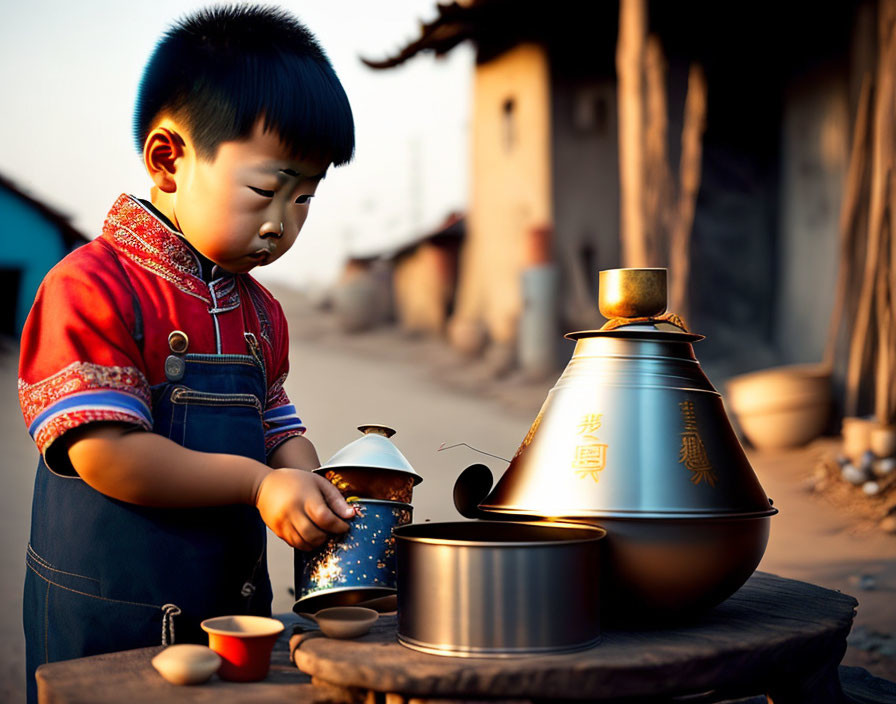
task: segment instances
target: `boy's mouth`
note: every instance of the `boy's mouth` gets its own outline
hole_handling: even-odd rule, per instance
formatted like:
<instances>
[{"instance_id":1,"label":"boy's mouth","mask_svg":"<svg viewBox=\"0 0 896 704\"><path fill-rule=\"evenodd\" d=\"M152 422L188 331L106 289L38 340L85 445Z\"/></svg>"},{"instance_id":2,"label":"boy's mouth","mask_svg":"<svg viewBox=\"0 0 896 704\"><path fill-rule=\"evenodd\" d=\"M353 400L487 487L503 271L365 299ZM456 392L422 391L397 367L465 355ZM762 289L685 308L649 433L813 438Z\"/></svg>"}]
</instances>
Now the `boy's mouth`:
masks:
<instances>
[{"instance_id":1,"label":"boy's mouth","mask_svg":"<svg viewBox=\"0 0 896 704\"><path fill-rule=\"evenodd\" d=\"M272 254L270 250L266 249L261 249L249 255L248 254L249 258L263 265L270 261Z\"/></svg>"}]
</instances>

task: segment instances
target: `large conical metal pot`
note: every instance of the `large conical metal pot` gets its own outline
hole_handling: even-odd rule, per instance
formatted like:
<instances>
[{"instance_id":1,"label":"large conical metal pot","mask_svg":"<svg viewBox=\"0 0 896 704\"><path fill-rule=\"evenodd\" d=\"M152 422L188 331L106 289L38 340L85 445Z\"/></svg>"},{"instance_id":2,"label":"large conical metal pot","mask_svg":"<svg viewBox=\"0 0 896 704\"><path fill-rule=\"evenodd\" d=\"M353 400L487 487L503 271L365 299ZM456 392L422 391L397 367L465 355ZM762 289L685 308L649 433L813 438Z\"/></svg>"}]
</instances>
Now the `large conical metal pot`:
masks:
<instances>
[{"instance_id":1,"label":"large conical metal pot","mask_svg":"<svg viewBox=\"0 0 896 704\"><path fill-rule=\"evenodd\" d=\"M679 616L720 603L742 585L759 564L768 541L770 517L776 513L758 481L724 411L721 397L702 371L691 345L703 337L689 333L677 316L665 313L665 269L601 271L601 313L612 319L600 330L567 334L577 342L573 356L552 390L499 483L478 506L485 516L519 519L524 516L580 521L598 525L607 531L602 591L605 606L628 619Z\"/></svg>"}]
</instances>

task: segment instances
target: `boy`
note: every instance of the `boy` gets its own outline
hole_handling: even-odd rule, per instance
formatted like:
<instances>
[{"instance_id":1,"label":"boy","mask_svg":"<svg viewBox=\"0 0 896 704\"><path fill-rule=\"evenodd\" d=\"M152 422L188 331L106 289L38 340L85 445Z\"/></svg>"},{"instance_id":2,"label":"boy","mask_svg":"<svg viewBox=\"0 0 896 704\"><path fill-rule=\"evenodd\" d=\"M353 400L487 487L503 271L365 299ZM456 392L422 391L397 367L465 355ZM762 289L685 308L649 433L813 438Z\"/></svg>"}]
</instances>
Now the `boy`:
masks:
<instances>
[{"instance_id":1,"label":"boy","mask_svg":"<svg viewBox=\"0 0 896 704\"><path fill-rule=\"evenodd\" d=\"M152 184L150 203L123 194L112 207L100 237L68 256L48 274L37 296L22 335L19 394L25 420L40 451L27 562L24 612L29 700L36 699L34 672L39 663L175 641L203 642L201 619L235 613L270 615L271 596L265 553L265 524L292 546L306 550L347 527L352 511L334 487L311 471L320 461L282 387L288 369L286 323L279 304L247 273L278 258L293 244L307 216L309 203L329 165L347 164L354 151L354 131L350 105L330 63L311 34L288 13L268 8L244 6L206 9L176 24L160 41L145 70L137 101L134 131Z\"/></svg>"}]
</instances>

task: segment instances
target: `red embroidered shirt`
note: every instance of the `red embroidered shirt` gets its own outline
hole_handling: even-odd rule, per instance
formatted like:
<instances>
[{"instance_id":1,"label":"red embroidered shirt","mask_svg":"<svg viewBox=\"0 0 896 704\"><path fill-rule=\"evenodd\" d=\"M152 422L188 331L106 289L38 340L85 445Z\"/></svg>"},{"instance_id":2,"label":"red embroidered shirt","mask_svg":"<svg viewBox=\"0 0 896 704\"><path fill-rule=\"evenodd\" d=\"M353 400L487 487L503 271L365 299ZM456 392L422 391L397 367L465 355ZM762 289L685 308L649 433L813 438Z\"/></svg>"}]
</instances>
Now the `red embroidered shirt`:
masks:
<instances>
[{"instance_id":1,"label":"red embroidered shirt","mask_svg":"<svg viewBox=\"0 0 896 704\"><path fill-rule=\"evenodd\" d=\"M68 430L92 421L113 421L129 423L152 430L151 386L165 382L164 361L169 354L168 335L176 329L186 333L189 341L188 353L249 354L244 332L252 332L260 344L269 383L263 419L268 454L287 438L304 433L305 429L283 388L288 369L288 333L282 309L272 295L249 275L224 273L208 282L202 280L200 260L190 247L137 199L122 194L109 212L100 237L68 255L48 273L38 292L22 333L18 388L20 402L26 424L41 453ZM142 316L143 344L134 339L140 327L137 317Z\"/></svg>"}]
</instances>

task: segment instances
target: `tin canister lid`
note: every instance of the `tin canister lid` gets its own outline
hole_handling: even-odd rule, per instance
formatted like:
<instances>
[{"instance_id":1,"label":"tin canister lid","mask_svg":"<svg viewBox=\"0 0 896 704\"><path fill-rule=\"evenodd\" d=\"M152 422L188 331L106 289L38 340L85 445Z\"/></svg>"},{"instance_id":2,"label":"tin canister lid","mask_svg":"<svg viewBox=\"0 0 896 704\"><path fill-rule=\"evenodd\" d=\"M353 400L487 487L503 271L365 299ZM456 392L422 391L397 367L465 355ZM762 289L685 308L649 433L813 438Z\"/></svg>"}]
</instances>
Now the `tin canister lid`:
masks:
<instances>
[{"instance_id":1,"label":"tin canister lid","mask_svg":"<svg viewBox=\"0 0 896 704\"><path fill-rule=\"evenodd\" d=\"M314 472L322 474L329 470L350 468L367 469L381 469L395 471L412 475L415 485L421 482L422 478L389 438L397 431L387 426L376 424L367 424L357 427L364 435L341 449L319 468Z\"/></svg>"}]
</instances>

